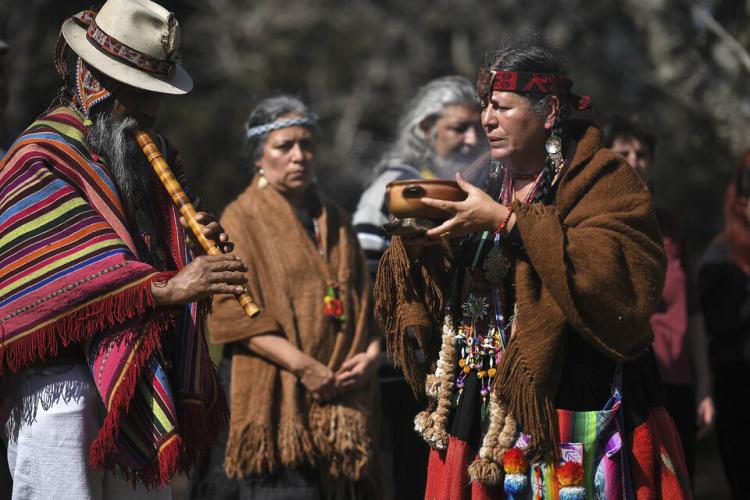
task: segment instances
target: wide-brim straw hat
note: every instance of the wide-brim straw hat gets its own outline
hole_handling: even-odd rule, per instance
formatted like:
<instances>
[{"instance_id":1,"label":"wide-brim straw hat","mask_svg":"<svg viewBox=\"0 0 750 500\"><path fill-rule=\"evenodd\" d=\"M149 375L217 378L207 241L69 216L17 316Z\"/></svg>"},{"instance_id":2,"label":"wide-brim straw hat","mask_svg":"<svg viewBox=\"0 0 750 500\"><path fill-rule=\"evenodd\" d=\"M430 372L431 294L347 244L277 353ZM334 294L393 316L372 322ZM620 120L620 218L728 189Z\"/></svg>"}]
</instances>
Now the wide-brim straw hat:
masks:
<instances>
[{"instance_id":1,"label":"wide-brim straw hat","mask_svg":"<svg viewBox=\"0 0 750 500\"><path fill-rule=\"evenodd\" d=\"M85 11L65 21L62 27L62 34L70 48L80 56L85 62L113 79L139 89L166 94L184 94L193 89L193 80L178 61L180 40L179 26L174 15L161 6L148 0L108 0L95 16L89 11Z\"/></svg>"}]
</instances>

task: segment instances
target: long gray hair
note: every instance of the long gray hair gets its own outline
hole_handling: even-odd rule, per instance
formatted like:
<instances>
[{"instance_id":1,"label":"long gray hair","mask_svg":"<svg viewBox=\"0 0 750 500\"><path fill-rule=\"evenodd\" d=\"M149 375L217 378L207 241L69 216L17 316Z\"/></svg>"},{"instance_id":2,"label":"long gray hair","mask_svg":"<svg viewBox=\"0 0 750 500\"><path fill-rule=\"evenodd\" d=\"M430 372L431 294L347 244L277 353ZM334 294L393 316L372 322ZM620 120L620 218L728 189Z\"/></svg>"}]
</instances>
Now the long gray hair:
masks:
<instances>
[{"instance_id":1,"label":"long gray hair","mask_svg":"<svg viewBox=\"0 0 750 500\"><path fill-rule=\"evenodd\" d=\"M434 149L430 138L420 126L426 120L437 120L442 114L446 106L468 104L475 105L477 101L475 88L469 80L464 77L456 75L437 78L422 86L408 104L405 112L399 122L396 140L382 158L376 171L382 170L388 163L401 162L415 167L430 166L434 159Z\"/></svg>"}]
</instances>

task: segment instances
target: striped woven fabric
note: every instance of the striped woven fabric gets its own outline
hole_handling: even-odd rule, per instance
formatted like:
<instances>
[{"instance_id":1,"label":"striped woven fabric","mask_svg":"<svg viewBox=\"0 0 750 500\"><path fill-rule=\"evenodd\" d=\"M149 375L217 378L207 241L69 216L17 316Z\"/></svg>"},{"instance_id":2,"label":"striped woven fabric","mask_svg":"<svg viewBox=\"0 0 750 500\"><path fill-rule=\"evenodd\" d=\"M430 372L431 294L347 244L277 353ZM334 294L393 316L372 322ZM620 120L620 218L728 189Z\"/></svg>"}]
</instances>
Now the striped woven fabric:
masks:
<instances>
[{"instance_id":1,"label":"striped woven fabric","mask_svg":"<svg viewBox=\"0 0 750 500\"><path fill-rule=\"evenodd\" d=\"M626 498L622 448L623 444L616 420L620 405L619 400L615 407L609 410L576 412L564 410L557 410L559 431L562 447L561 454L565 457L566 447L580 446L583 451L583 485L583 491L574 495L563 490L558 480L556 467L546 462L532 465L529 474L530 488L514 498L527 498L537 500L599 499L616 500Z\"/></svg>"},{"instance_id":2,"label":"striped woven fabric","mask_svg":"<svg viewBox=\"0 0 750 500\"><path fill-rule=\"evenodd\" d=\"M61 347L84 341L91 373L108 412L89 455L93 467L122 471L129 478L150 485L167 483L175 472L188 469L226 424L227 412L215 369L210 360L202 329L207 307L195 303L183 308L156 308L150 293L151 281L166 279L190 261L179 216L156 178L150 196L153 220L160 241L169 249L168 269L158 270L141 260L128 230L128 221L103 161L88 150L81 116L73 108L61 106L44 114L18 138L0 164L0 376L55 356ZM175 151L161 142L176 175L181 176L181 165Z\"/></svg>"}]
</instances>

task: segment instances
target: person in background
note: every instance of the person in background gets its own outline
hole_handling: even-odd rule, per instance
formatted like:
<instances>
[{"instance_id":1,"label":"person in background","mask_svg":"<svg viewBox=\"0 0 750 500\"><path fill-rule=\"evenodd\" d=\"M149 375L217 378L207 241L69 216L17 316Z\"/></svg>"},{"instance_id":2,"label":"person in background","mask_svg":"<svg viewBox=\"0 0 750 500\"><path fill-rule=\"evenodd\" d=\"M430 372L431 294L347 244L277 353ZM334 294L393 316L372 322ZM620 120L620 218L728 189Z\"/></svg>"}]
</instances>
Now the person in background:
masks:
<instances>
[{"instance_id":1,"label":"person in background","mask_svg":"<svg viewBox=\"0 0 750 500\"><path fill-rule=\"evenodd\" d=\"M487 143L482 134L479 116L480 110L473 85L463 76L452 75L435 79L421 87L408 104L399 122L394 141L374 169L376 177L361 196L352 221L365 254L370 272L374 277L380 257L389 243L382 226L389 220L384 201L386 185L393 181L420 178L441 178L452 179L454 174L476 164L482 155L486 160Z\"/></svg>"},{"instance_id":2,"label":"person in background","mask_svg":"<svg viewBox=\"0 0 750 500\"><path fill-rule=\"evenodd\" d=\"M481 131L478 103L473 85L465 77L454 75L434 79L420 88L408 104L399 122L394 142L384 154L375 168L376 177L362 194L353 217L353 223L366 257L369 271L374 278L380 258L387 247L389 239L382 226L389 220L384 198L387 184L392 181L419 178L452 178L455 173L475 164L480 164L479 158L488 159L486 142ZM424 489L427 454L413 428L413 420L409 415L418 411L419 405L400 372L394 368L383 352L379 374L381 393L381 419L380 448L383 455L386 495L393 498L418 498Z\"/></svg>"},{"instance_id":3,"label":"person in background","mask_svg":"<svg viewBox=\"0 0 750 500\"><path fill-rule=\"evenodd\" d=\"M671 211L656 207L656 213L668 262L664 287L658 307L651 317L651 325L654 332L653 347L661 377L666 390L665 406L675 422L684 450L689 473L692 480L695 471L697 438L704 435L712 428L714 417L714 407L704 321L698 300L698 292L691 266L684 235L677 217ZM655 162L655 138L632 121L616 118L607 129L606 146L623 156L653 194L652 174Z\"/></svg>"},{"instance_id":4,"label":"person in background","mask_svg":"<svg viewBox=\"0 0 750 500\"><path fill-rule=\"evenodd\" d=\"M223 357L231 363L230 391L231 421L225 452L204 467L191 490L192 499L347 499L376 498L377 476L374 429L376 423L374 374L379 360L380 340L369 328L371 314L369 277L356 235L343 209L321 194L314 180L318 139L317 117L297 98L281 95L261 101L250 113L245 131L251 180L246 188L224 211L220 221L237 243L237 252L248 266L248 286L262 310L255 318L247 318L232 300L215 299L209 325L212 342L226 345Z\"/></svg>"},{"instance_id":5,"label":"person in background","mask_svg":"<svg viewBox=\"0 0 750 500\"><path fill-rule=\"evenodd\" d=\"M711 243L700 260L698 278L701 304L705 318L709 344L709 359L714 378L714 398L716 406L716 427L718 444L725 472L733 498L739 500L747 497L750 486L750 475L747 470L750 465L750 436L745 430L748 420L746 405L750 375L750 150L741 157L736 174L727 189L724 200L724 229Z\"/></svg>"}]
</instances>

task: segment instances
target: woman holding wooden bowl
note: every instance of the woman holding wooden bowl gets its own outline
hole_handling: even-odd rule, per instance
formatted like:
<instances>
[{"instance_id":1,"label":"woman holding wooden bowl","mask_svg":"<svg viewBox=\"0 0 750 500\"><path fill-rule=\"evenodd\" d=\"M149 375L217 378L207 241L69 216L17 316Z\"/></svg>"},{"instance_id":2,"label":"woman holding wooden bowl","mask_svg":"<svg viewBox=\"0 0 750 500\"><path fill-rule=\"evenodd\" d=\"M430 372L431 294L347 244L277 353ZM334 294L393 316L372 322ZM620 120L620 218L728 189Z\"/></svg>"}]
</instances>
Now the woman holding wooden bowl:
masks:
<instances>
[{"instance_id":1,"label":"woman holding wooden bowl","mask_svg":"<svg viewBox=\"0 0 750 500\"><path fill-rule=\"evenodd\" d=\"M666 265L649 193L623 158L602 147L602 132L589 117L590 99L572 94L572 80L552 52L539 43L515 43L489 54L477 83L484 129L491 148L492 168L481 188L455 177L464 198L461 202L422 196L418 204L443 211L423 237L394 237L381 263L376 284L376 315L387 336L389 349L417 391L425 391L431 402L414 424L432 449L425 498L453 499L484 498L584 498L593 494L605 498L630 498L634 493L673 498L690 496L682 451L670 418L660 406L658 375L649 346L653 338L648 321L660 294ZM406 209L398 218L419 218L424 215ZM400 196L389 199L398 212ZM421 363L414 353L421 348L425 361Z\"/></svg>"}]
</instances>

